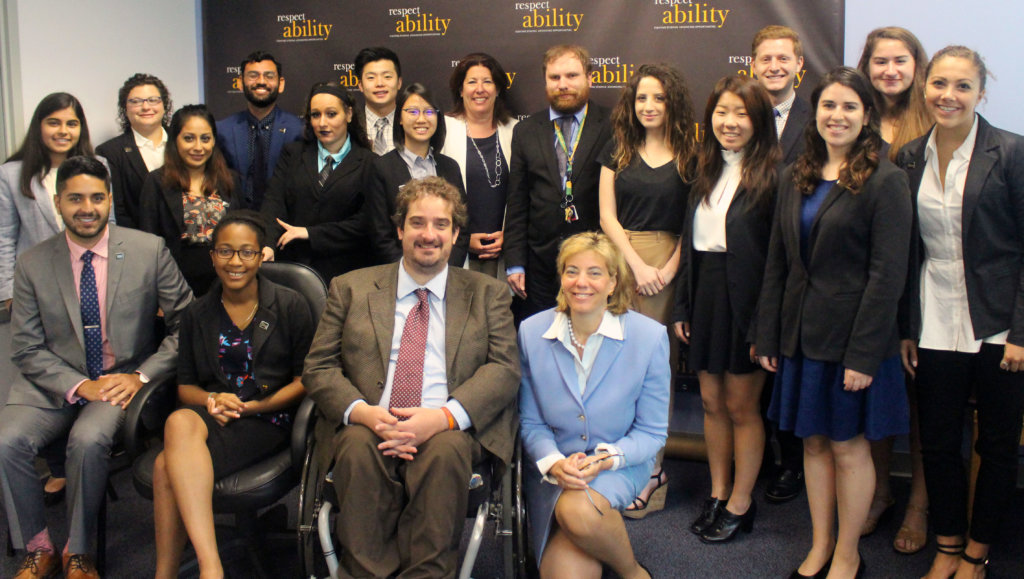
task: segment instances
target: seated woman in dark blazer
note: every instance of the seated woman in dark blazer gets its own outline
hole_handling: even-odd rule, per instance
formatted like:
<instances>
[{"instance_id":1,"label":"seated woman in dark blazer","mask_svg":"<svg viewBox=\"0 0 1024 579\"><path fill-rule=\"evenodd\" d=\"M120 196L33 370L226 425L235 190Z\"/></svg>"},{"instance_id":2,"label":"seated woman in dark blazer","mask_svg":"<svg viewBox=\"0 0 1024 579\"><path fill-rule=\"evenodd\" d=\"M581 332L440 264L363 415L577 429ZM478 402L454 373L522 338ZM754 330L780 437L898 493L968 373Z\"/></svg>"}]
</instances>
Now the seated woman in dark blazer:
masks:
<instances>
[{"instance_id":1,"label":"seated woman in dark blazer","mask_svg":"<svg viewBox=\"0 0 1024 579\"><path fill-rule=\"evenodd\" d=\"M758 310L755 347L762 367L777 373L768 417L803 439L805 477L813 534L812 548L791 577L826 575L834 579L859 577L865 567L857 548L874 490L875 478L869 441L909 432L909 410L900 362L896 312L905 281L912 215L906 175L882 156L878 115L867 79L857 70L841 66L829 72L811 94L815 121L807 126L805 152L781 176ZM838 517L838 534L832 532Z\"/></svg>"},{"instance_id":2,"label":"seated woman in dark blazer","mask_svg":"<svg viewBox=\"0 0 1024 579\"><path fill-rule=\"evenodd\" d=\"M214 481L247 467L288 444L294 410L305 394L300 378L314 330L309 305L300 294L258 276L265 234L260 216L247 210L228 214L213 230L212 262L219 280L204 297L192 303L183 316L179 341L178 396L183 408L171 414L165 425L165 448L156 460L153 485L157 559L156 578L176 578L186 534L196 552L202 577L224 576L215 538L212 498Z\"/></svg>"},{"instance_id":3,"label":"seated woman in dark blazer","mask_svg":"<svg viewBox=\"0 0 1024 579\"><path fill-rule=\"evenodd\" d=\"M985 92L987 69L978 53L963 46L949 46L937 52L926 69L925 105L936 123L931 132L903 147L897 161L908 172L916 215L910 274L901 311L904 363L908 373L915 374L925 477L930 503L930 522L936 534L937 553L927 578L983 576L990 546L997 541L1001 522L1014 492L1024 405L1024 222L1024 137L993 127L975 111ZM964 415L971 392L976 400L978 439L975 448L981 460L972 506L968 506L968 481L961 453Z\"/></svg>"},{"instance_id":4,"label":"seated woman in dark blazer","mask_svg":"<svg viewBox=\"0 0 1024 579\"><path fill-rule=\"evenodd\" d=\"M196 296L203 296L217 277L208 256L212 245L212 231L229 209L236 209L236 192L241 191L238 176L228 168L222 153L216 145L216 126L214 118L204 105L186 105L172 116L166 148L164 166L148 175L142 191L140 229L163 237L180 270Z\"/></svg>"},{"instance_id":5,"label":"seated woman in dark blazer","mask_svg":"<svg viewBox=\"0 0 1024 579\"><path fill-rule=\"evenodd\" d=\"M367 192L366 226L370 236L376 263L381 264L395 262L402 257L402 249L392 217L395 211L395 199L400 188L411 179L438 175L457 187L465 203L466 195L460 167L455 160L440 153L445 141L445 120L436 100L422 84L412 83L400 93L397 103L398 122L394 122L394 137L395 149L373 160L373 168ZM469 233L457 237L449 259L449 264L460 267L465 263L468 253Z\"/></svg>"},{"instance_id":6,"label":"seated woman in dark blazer","mask_svg":"<svg viewBox=\"0 0 1024 579\"><path fill-rule=\"evenodd\" d=\"M135 228L139 226L141 193L146 177L150 172L163 166L168 135L166 130L171 117L171 100L168 89L160 79L148 74L136 73L125 81L118 93L118 117L123 133L96 147L97 154L106 158L110 166L111 182L118 221L118 225Z\"/></svg>"},{"instance_id":7,"label":"seated woman in dark blazer","mask_svg":"<svg viewBox=\"0 0 1024 579\"><path fill-rule=\"evenodd\" d=\"M314 84L306 101L305 138L285 145L266 190L261 212L267 220L270 245L264 249L264 259L304 263L315 269L328 284L333 277L370 264L363 218L364 190L373 157L361 125L351 122L355 103L346 89L334 82Z\"/></svg>"}]
</instances>

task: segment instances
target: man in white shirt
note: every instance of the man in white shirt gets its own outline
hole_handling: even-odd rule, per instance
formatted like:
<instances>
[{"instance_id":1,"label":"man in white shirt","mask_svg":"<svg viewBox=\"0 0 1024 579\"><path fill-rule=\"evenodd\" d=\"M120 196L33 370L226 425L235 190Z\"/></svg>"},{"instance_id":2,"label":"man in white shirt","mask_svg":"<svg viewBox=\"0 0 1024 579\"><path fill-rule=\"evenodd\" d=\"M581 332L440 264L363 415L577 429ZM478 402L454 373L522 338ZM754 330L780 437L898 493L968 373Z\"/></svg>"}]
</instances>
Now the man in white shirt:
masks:
<instances>
[{"instance_id":1,"label":"man in white shirt","mask_svg":"<svg viewBox=\"0 0 1024 579\"><path fill-rule=\"evenodd\" d=\"M394 149L393 135L397 95L402 86L401 65L397 54L385 47L369 47L361 50L357 55L354 62L355 73L358 79L358 88L364 94L365 104L363 114L358 116L375 153L382 155Z\"/></svg>"}]
</instances>

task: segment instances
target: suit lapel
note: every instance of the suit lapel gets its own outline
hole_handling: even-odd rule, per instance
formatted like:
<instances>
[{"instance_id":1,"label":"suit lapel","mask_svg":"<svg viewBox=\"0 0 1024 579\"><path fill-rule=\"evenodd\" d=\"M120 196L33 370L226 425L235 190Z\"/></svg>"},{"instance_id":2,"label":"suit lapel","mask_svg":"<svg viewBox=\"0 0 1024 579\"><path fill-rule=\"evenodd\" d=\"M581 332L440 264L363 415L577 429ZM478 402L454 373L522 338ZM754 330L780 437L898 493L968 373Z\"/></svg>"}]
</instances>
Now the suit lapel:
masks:
<instances>
[{"instance_id":1,"label":"suit lapel","mask_svg":"<svg viewBox=\"0 0 1024 579\"><path fill-rule=\"evenodd\" d=\"M123 149L129 165L136 174L144 181L149 171L135 142L134 133L130 130L124 133L122 139Z\"/></svg>"},{"instance_id":2,"label":"suit lapel","mask_svg":"<svg viewBox=\"0 0 1024 579\"><path fill-rule=\"evenodd\" d=\"M31 188L35 197L35 201L44 220L54 234L59 233L60 229L57 222L54 197L49 193L38 178L33 178L31 182Z\"/></svg>"},{"instance_id":3,"label":"suit lapel","mask_svg":"<svg viewBox=\"0 0 1024 579\"><path fill-rule=\"evenodd\" d=\"M386 375L389 362L391 347L394 331L398 267L400 267L400 263L396 263L386 269L384 274L374 282L377 291L369 292L367 298L371 321L376 338L380 357L382 375Z\"/></svg>"},{"instance_id":4,"label":"suit lapel","mask_svg":"<svg viewBox=\"0 0 1024 579\"><path fill-rule=\"evenodd\" d=\"M180 233L184 232L184 214L183 197L184 193L174 188L169 189L161 187L164 196L164 200L167 205L174 222Z\"/></svg>"},{"instance_id":5,"label":"suit lapel","mask_svg":"<svg viewBox=\"0 0 1024 579\"><path fill-rule=\"evenodd\" d=\"M600 131L600 126L605 120L600 110L596 105L590 108L588 104L588 111L583 126L581 127L583 131L581 135L575 152L573 164L574 170L574 179L578 179L581 172L584 168L590 166L586 162L596 145L597 141L597 136Z\"/></svg>"},{"instance_id":6,"label":"suit lapel","mask_svg":"<svg viewBox=\"0 0 1024 579\"><path fill-rule=\"evenodd\" d=\"M325 183L324 190L330 189L336 183L347 175L359 169L359 164L357 158L358 154L355 150L355 144L352 149L332 171Z\"/></svg>"},{"instance_id":7,"label":"suit lapel","mask_svg":"<svg viewBox=\"0 0 1024 579\"><path fill-rule=\"evenodd\" d=\"M270 154L269 159L278 159L288 136L286 132L288 127L282 126L284 121L283 111L279 111L276 117L271 130L270 149ZM274 168L273 166L268 166L268 179Z\"/></svg>"},{"instance_id":8,"label":"suit lapel","mask_svg":"<svg viewBox=\"0 0 1024 579\"><path fill-rule=\"evenodd\" d=\"M561 184L561 179L555 147L554 141L555 137L553 121L547 120L548 113L546 110L541 114L540 125L537 132L537 140L539 141L536 145L539 151L543 151L545 166L549 173L551 182L557 189Z\"/></svg>"},{"instance_id":9,"label":"suit lapel","mask_svg":"<svg viewBox=\"0 0 1024 579\"><path fill-rule=\"evenodd\" d=\"M81 318L81 308L72 270L70 264L70 251L67 245L66 239L64 235L52 238L54 244L52 266L59 291L66 307L67 313L75 332L76 337L84 352L84 336Z\"/></svg>"},{"instance_id":10,"label":"suit lapel","mask_svg":"<svg viewBox=\"0 0 1024 579\"><path fill-rule=\"evenodd\" d=\"M999 146L997 141L991 138L992 134L989 125L979 117L979 123L974 150L973 150L964 187L962 217L962 241L966 244L973 214L978 204L979 198L989 174L999 159Z\"/></svg>"},{"instance_id":11,"label":"suit lapel","mask_svg":"<svg viewBox=\"0 0 1024 579\"><path fill-rule=\"evenodd\" d=\"M570 393L582 409L583 401L578 386L578 378L576 370L574 357L557 338L549 341L553 356L564 386Z\"/></svg>"},{"instance_id":12,"label":"suit lapel","mask_svg":"<svg viewBox=\"0 0 1024 579\"><path fill-rule=\"evenodd\" d=\"M838 182L831 187L821 205L816 213L812 222L808 238L808 259L812 255L820 222L822 217L846 190L845 187L840 186ZM798 208L798 222L800 212Z\"/></svg>"},{"instance_id":13,"label":"suit lapel","mask_svg":"<svg viewBox=\"0 0 1024 579\"><path fill-rule=\"evenodd\" d=\"M599 354L596 358L585 390L584 399L589 398L597 389L597 385L601 383L620 353L623 347L624 341L612 339L605 337L602 341Z\"/></svg>"},{"instance_id":14,"label":"suit lapel","mask_svg":"<svg viewBox=\"0 0 1024 579\"><path fill-rule=\"evenodd\" d=\"M446 372L449 377L455 376L454 365L455 359L465 328L474 295L473 291L468 287L463 278L453 275L453 270L449 267L445 300L445 344Z\"/></svg>"},{"instance_id":15,"label":"suit lapel","mask_svg":"<svg viewBox=\"0 0 1024 579\"><path fill-rule=\"evenodd\" d=\"M117 225L108 225L109 229L107 271L106 310L108 323L111 318L111 314L116 307L119 283L121 279L125 261L126 248L117 230ZM108 339L112 338L114 332L108 332Z\"/></svg>"},{"instance_id":16,"label":"suit lapel","mask_svg":"<svg viewBox=\"0 0 1024 579\"><path fill-rule=\"evenodd\" d=\"M303 164L306 170L306 174L312 185L310 189L313 193L315 198L319 199L320 195L320 189L318 185L319 174L318 163L318 148L316 144L310 144L304 147L303 154Z\"/></svg>"},{"instance_id":17,"label":"suit lapel","mask_svg":"<svg viewBox=\"0 0 1024 579\"><path fill-rule=\"evenodd\" d=\"M808 104L798 97L794 101L781 136L780 137L780 146L782 150L782 158L787 159L790 153L802 135L807 121Z\"/></svg>"}]
</instances>

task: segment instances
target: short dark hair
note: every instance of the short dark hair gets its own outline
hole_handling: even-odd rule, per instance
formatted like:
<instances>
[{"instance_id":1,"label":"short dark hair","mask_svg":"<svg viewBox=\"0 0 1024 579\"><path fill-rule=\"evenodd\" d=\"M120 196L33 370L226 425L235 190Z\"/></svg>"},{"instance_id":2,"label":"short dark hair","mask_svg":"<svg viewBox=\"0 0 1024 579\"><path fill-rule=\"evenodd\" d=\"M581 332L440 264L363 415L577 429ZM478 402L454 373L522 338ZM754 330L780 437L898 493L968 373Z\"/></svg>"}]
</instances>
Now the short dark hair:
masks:
<instances>
[{"instance_id":1,"label":"short dark hair","mask_svg":"<svg viewBox=\"0 0 1024 579\"><path fill-rule=\"evenodd\" d=\"M396 102L396 119L393 125L393 142L396 149L404 149L405 131L400 122L402 109L406 101L413 95L419 96L439 112L434 116L437 120L437 127L430 140L430 145L435 153L439 153L444 145L446 134L446 128L443 114L431 92L422 83L412 83L400 92Z\"/></svg>"},{"instance_id":2,"label":"short dark hair","mask_svg":"<svg viewBox=\"0 0 1024 579\"><path fill-rule=\"evenodd\" d=\"M85 175L97 178L103 181L108 192L110 189L109 179L110 175L105 165L94 156L77 155L68 158L62 162L57 171L56 182L57 195L60 195L64 191L67 180L80 175Z\"/></svg>"},{"instance_id":3,"label":"short dark hair","mask_svg":"<svg viewBox=\"0 0 1024 579\"><path fill-rule=\"evenodd\" d=\"M410 206L413 202L428 196L433 196L447 201L451 207L452 219L454 226L459 229L464 229L468 221L468 213L461 193L456 187L441 177L435 176L430 176L422 178L409 180L399 191L396 197L396 210L392 218L393 223L400 229L404 229L405 220Z\"/></svg>"},{"instance_id":4,"label":"short dark hair","mask_svg":"<svg viewBox=\"0 0 1024 579\"><path fill-rule=\"evenodd\" d=\"M212 243L215 245L222 230L231 225L242 225L248 227L256 233L258 244L261 248L266 245L266 222L264 218L261 214L249 209L241 209L227 212L214 228L211 237Z\"/></svg>"},{"instance_id":5,"label":"short dark hair","mask_svg":"<svg viewBox=\"0 0 1024 579\"><path fill-rule=\"evenodd\" d=\"M169 125L171 114L172 104L169 92L166 86L158 77L144 73L136 73L127 79L118 92L118 121L124 133L132 129L126 113L128 96L132 90L140 86L152 85L157 89L163 102L165 112L160 124L166 129Z\"/></svg>"},{"instance_id":6,"label":"short dark hair","mask_svg":"<svg viewBox=\"0 0 1024 579\"><path fill-rule=\"evenodd\" d=\"M349 111L355 111L355 101L349 90L341 86L336 82L319 82L313 85L306 100L303 117L305 130L304 137L311 142L316 142L315 132L310 122L310 105L313 97L319 94L327 94L337 97ZM370 149L364 128L353 115L353 121L348 123L347 130L352 142L366 149Z\"/></svg>"},{"instance_id":7,"label":"short dark hair","mask_svg":"<svg viewBox=\"0 0 1024 579\"><path fill-rule=\"evenodd\" d=\"M393 62L398 77L401 77L401 66L399 58L395 52L388 48L379 46L377 47L371 47L363 48L356 56L354 62L355 74L357 78L361 79L363 70L366 64L382 60L389 60Z\"/></svg>"},{"instance_id":8,"label":"short dark hair","mask_svg":"<svg viewBox=\"0 0 1024 579\"><path fill-rule=\"evenodd\" d=\"M240 75L244 75L245 67L249 64L256 63L268 60L274 63L279 77L283 77L283 66L273 55L268 52L260 50L256 50L244 58L241 62L240 69L239 68Z\"/></svg>"}]
</instances>

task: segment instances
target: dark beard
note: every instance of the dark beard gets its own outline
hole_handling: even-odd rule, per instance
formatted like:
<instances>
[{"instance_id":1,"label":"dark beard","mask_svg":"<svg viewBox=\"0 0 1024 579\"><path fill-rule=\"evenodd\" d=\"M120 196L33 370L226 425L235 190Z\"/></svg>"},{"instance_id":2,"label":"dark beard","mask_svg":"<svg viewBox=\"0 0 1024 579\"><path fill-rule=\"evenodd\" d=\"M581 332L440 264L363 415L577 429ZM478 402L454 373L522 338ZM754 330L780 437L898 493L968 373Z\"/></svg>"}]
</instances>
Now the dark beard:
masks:
<instances>
[{"instance_id":1,"label":"dark beard","mask_svg":"<svg viewBox=\"0 0 1024 579\"><path fill-rule=\"evenodd\" d=\"M270 92L266 98L262 99L257 98L248 86L243 86L243 93L247 101L256 107L263 108L267 107L275 103L279 94L279 90L276 89Z\"/></svg>"}]
</instances>

